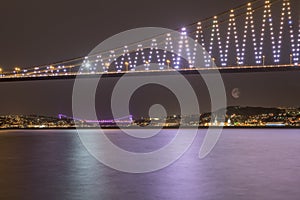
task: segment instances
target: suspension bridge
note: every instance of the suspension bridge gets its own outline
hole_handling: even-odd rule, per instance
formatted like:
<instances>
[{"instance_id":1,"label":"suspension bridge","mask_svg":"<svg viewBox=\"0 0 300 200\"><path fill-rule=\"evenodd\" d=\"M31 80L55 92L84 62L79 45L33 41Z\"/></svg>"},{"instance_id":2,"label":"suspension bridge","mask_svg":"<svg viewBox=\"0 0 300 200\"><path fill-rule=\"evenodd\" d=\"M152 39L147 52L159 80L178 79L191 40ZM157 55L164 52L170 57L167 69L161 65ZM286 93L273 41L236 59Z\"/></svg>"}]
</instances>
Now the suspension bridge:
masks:
<instances>
[{"instance_id":1,"label":"suspension bridge","mask_svg":"<svg viewBox=\"0 0 300 200\"><path fill-rule=\"evenodd\" d=\"M160 34L136 43L122 46L117 48L94 53L86 57L81 57L41 66L37 66L26 68L16 67L11 71L4 71L0 68L0 79L10 79L44 77L54 78L59 77L71 77L83 75L87 76L103 74L113 75L127 73L142 73L177 71L210 70L241 70L245 69L249 70L262 69L283 69L296 68L300 67L300 23L299 14L297 15L291 0L256 0L221 13L199 21L178 29L179 37L168 33ZM203 63L199 66L195 60L199 57L203 57ZM192 38L196 43L196 45L190 45L188 38ZM201 47L203 51L200 56L196 49L197 47ZM158 67L152 68L152 63L156 63ZM182 58L184 53L187 59Z\"/></svg>"},{"instance_id":2,"label":"suspension bridge","mask_svg":"<svg viewBox=\"0 0 300 200\"><path fill-rule=\"evenodd\" d=\"M58 119L70 119L76 121L89 123L106 124L128 124L126 125L133 123L133 116L131 115L123 117L122 117L115 119L99 120L94 120L80 119L71 117L63 114L59 114L58 117Z\"/></svg>"}]
</instances>

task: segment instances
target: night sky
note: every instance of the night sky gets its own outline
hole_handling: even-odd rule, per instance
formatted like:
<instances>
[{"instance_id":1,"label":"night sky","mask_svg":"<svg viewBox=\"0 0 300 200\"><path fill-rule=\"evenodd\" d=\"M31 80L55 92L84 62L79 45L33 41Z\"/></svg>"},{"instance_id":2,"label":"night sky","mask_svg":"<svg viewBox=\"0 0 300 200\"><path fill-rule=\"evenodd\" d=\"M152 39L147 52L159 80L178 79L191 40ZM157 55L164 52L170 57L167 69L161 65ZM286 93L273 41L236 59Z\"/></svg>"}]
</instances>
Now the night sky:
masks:
<instances>
[{"instance_id":1,"label":"night sky","mask_svg":"<svg viewBox=\"0 0 300 200\"><path fill-rule=\"evenodd\" d=\"M53 0L49 1L35 0L19 1L11 0L1 2L0 11L0 64L4 70L10 70L17 65L23 68L51 63L72 58L86 56L95 46L109 37L126 30L141 27L162 27L175 29L214 15L247 2L246 0L208 0L162 1L157 0L147 1L136 0L126 1L103 1L99 0L81 1L63 1ZM269 74L226 74L224 79L227 92L229 105L256 106L300 106L300 99L298 79L300 72L276 73ZM0 114L29 114L56 115L60 113L71 115L71 107L72 81L37 81L0 83L2 94L0 101ZM148 97L143 94L135 94L137 102L148 102L145 104L138 104L131 110L137 115L144 115L153 103L162 103L170 106L170 114L177 114L177 101L170 101L174 97L166 91L160 90L160 93L170 97L162 99L152 97L158 94L153 90L147 90ZM105 102L102 106L105 111L102 118L109 118L109 97L104 97L105 91L97 101ZM238 88L241 94L238 99L231 97L232 90ZM197 89L199 84L196 78L190 77L193 87ZM206 112L209 105L206 96L203 107ZM105 84L113 85L114 80ZM203 94L198 94L199 100Z\"/></svg>"},{"instance_id":2,"label":"night sky","mask_svg":"<svg viewBox=\"0 0 300 200\"><path fill-rule=\"evenodd\" d=\"M212 0L184 0L186 1L156 0L147 1L135 0L120 1L112 0L108 1L104 0L71 1L67 0L29 0L25 1L9 0L1 1L0 12L0 22L1 26L0 37L0 65L7 69L11 68L17 65L24 67L35 66L87 55L96 45L111 36L126 30L141 27L162 27L175 29L208 17L212 16L246 2L246 0L232 0L228 1Z\"/></svg>"}]
</instances>

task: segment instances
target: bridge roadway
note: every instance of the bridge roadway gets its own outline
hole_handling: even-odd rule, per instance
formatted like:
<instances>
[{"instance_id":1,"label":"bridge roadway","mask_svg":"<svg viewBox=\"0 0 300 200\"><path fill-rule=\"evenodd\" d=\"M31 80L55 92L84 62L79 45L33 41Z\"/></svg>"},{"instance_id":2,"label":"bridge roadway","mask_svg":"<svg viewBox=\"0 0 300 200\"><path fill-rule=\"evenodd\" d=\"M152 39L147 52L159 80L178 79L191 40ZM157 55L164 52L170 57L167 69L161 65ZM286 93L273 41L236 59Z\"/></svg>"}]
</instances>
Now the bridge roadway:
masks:
<instances>
[{"instance_id":1,"label":"bridge roadway","mask_svg":"<svg viewBox=\"0 0 300 200\"><path fill-rule=\"evenodd\" d=\"M87 78L96 78L100 76L104 78L115 77L120 77L126 74L133 76L158 75L175 75L179 72L181 74L199 74L199 72L204 74L209 73L247 73L258 72L295 71L300 71L300 64L296 65L276 65L254 66L245 66L223 67L198 68L178 69L152 70L134 71L123 71L115 72L117 71L109 72L96 72L90 73L88 72L82 73L72 72L66 73L48 74L50 73L45 74L31 75L24 74L4 75L0 75L0 82L24 81L45 80L59 80L64 79Z\"/></svg>"}]
</instances>

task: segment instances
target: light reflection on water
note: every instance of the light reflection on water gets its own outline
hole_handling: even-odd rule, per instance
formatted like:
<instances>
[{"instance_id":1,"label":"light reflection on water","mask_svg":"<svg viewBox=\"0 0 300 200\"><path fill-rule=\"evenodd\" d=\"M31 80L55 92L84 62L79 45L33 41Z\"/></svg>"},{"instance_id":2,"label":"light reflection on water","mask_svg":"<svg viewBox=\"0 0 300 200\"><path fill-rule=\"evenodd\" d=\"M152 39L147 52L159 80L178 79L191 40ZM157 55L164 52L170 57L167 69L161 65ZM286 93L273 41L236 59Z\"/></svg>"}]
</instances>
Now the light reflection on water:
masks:
<instances>
[{"instance_id":1,"label":"light reflection on water","mask_svg":"<svg viewBox=\"0 0 300 200\"><path fill-rule=\"evenodd\" d=\"M280 199L299 200L300 194L298 188L300 184L300 159L297 158L300 151L300 130L292 129L230 129L224 131L219 142L211 154L204 160L198 160L199 149L204 136L205 130L200 130L198 135L190 150L178 161L169 167L158 172L146 174L128 174L119 172L104 166L89 155L81 143L74 130L38 131L0 131L0 199L95 199L196 199L213 200L218 199L222 200L243 199ZM174 130L164 130L164 132L147 143L145 141L141 143L148 151L162 146L171 139L175 132ZM118 130L109 130L110 138L121 146L131 149L139 140L134 140L123 137Z\"/></svg>"}]
</instances>

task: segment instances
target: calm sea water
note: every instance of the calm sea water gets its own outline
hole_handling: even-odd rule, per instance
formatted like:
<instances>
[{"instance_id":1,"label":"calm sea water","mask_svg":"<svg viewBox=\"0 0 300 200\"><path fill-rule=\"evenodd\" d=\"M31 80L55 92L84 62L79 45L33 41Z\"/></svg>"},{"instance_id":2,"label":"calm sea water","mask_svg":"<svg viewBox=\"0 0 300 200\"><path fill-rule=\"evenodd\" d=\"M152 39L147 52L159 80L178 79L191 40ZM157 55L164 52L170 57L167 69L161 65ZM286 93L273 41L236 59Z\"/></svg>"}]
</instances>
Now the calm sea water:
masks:
<instances>
[{"instance_id":1,"label":"calm sea water","mask_svg":"<svg viewBox=\"0 0 300 200\"><path fill-rule=\"evenodd\" d=\"M200 130L196 139L189 151L179 160L172 165L157 172L145 174L129 174L116 171L103 165L89 155L74 130L36 131L0 131L0 199L34 199L55 200L142 199L169 199L174 200L178 199L217 200L259 200L278 199L300 200L300 160L299 156L300 150L300 130L292 129L235 129L224 131L219 142L211 154L205 160L199 160L197 156L206 130ZM159 135L151 139L147 145L145 144L146 151L162 146L174 136L175 130L165 130ZM129 140L118 130L108 130L111 140L128 149L141 140Z\"/></svg>"}]
</instances>

